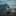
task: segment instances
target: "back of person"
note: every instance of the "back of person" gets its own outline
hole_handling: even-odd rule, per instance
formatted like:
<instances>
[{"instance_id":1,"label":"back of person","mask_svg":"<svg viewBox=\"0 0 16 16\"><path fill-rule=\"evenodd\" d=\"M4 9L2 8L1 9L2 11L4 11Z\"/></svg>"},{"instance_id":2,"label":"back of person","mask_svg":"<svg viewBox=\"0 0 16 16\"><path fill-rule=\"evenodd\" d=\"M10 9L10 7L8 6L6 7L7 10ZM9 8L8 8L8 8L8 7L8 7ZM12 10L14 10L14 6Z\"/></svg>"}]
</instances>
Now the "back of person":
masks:
<instances>
[{"instance_id":1,"label":"back of person","mask_svg":"<svg viewBox=\"0 0 16 16\"><path fill-rule=\"evenodd\" d=\"M7 10L8 13L10 11L8 7Z\"/></svg>"}]
</instances>

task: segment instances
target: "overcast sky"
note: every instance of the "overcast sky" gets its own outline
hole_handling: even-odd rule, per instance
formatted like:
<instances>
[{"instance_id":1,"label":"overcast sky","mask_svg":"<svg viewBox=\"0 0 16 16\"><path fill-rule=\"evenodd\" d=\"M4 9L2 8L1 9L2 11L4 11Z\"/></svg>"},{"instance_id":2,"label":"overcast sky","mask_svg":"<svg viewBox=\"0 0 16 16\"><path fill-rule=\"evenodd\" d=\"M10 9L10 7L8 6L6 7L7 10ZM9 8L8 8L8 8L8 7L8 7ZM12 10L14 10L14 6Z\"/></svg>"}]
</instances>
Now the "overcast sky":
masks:
<instances>
[{"instance_id":1,"label":"overcast sky","mask_svg":"<svg viewBox=\"0 0 16 16\"><path fill-rule=\"evenodd\" d=\"M11 7L14 5L15 5L15 0L1 0L2 5L3 4L8 3L10 8Z\"/></svg>"}]
</instances>

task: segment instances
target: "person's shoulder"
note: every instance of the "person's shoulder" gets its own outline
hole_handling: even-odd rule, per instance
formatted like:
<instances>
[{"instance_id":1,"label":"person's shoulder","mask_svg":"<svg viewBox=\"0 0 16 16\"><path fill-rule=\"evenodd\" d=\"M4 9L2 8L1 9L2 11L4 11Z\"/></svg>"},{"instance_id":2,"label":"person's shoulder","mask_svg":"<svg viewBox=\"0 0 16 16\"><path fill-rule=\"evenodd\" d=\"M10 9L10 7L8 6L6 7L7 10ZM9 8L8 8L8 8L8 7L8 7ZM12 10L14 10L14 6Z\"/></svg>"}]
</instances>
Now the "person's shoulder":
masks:
<instances>
[{"instance_id":1,"label":"person's shoulder","mask_svg":"<svg viewBox=\"0 0 16 16\"><path fill-rule=\"evenodd\" d=\"M7 9L8 9L8 8L7 7Z\"/></svg>"}]
</instances>

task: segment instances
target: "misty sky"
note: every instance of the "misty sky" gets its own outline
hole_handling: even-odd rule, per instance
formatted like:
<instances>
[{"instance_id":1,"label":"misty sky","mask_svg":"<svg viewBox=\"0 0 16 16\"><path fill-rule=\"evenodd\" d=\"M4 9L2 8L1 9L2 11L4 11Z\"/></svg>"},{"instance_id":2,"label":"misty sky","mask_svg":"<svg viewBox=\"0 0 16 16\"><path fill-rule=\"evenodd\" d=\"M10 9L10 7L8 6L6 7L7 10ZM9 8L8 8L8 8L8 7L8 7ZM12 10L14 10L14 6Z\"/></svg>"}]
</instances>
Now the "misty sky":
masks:
<instances>
[{"instance_id":1,"label":"misty sky","mask_svg":"<svg viewBox=\"0 0 16 16\"><path fill-rule=\"evenodd\" d=\"M8 3L10 8L11 7L14 5L15 5L15 0L0 0L2 4Z\"/></svg>"}]
</instances>

